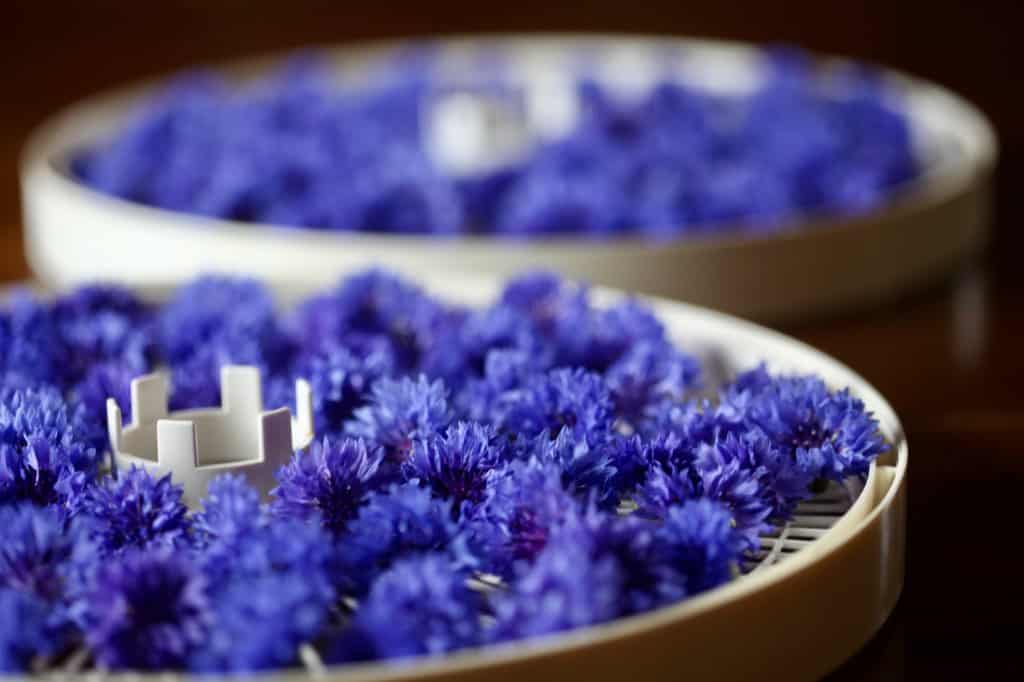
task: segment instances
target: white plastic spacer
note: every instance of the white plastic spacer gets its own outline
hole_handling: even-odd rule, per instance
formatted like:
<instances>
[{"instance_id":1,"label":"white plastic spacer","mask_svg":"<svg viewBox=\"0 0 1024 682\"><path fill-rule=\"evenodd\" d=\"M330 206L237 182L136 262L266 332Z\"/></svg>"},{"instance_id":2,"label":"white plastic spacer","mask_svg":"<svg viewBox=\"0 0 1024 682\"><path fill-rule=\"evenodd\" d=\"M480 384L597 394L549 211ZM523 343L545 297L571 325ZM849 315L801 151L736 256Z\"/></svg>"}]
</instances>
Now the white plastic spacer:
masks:
<instances>
[{"instance_id":1,"label":"white plastic spacer","mask_svg":"<svg viewBox=\"0 0 1024 682\"><path fill-rule=\"evenodd\" d=\"M275 472L291 458L293 451L306 448L313 439L312 394L308 381L296 380L296 417L293 421L288 407L267 411L263 410L259 368L247 366L224 366L221 370L222 407L193 409L167 413L168 386L166 376L160 372L142 376L131 381L132 424L124 427L121 410L114 399L107 400L107 424L114 466L119 471L134 466L144 468L156 477L171 474L173 480L184 487L184 501L194 509L206 494L209 483L217 475L228 472L242 474L264 497L275 484Z\"/></svg>"}]
</instances>

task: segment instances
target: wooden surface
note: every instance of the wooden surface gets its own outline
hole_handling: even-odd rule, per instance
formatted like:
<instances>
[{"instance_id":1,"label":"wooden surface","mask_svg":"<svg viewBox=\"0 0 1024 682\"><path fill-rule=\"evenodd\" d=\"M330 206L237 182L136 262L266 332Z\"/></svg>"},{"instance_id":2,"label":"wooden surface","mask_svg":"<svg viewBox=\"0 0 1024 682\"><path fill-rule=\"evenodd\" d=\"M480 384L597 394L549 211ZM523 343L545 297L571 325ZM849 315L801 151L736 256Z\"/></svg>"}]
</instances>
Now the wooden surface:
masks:
<instances>
[{"instance_id":1,"label":"wooden surface","mask_svg":"<svg viewBox=\"0 0 1024 682\"><path fill-rule=\"evenodd\" d=\"M1024 595L1018 551L1021 535L1017 521L1024 480L1024 289L1021 228L1022 136L1024 112L1019 86L1021 12L1016 3L870 1L855 3L788 2L578 2L562 5L529 0L506 3L439 2L415 4L202 0L154 3L96 1L69 3L10 0L0 10L0 64L4 69L4 104L0 124L0 281L16 280L28 276L22 253L16 177L17 155L27 132L49 112L97 89L200 62L311 43L341 42L360 38L482 30L573 29L652 31L769 41L794 41L817 49L872 59L940 81L973 99L996 122L1003 150L999 173L995 242L987 257L944 285L881 308L788 327L786 331L841 359L875 384L893 404L907 428L911 451L907 584L898 610L876 638L831 678L835 680L892 680L918 674L936 680L1019 678Z\"/></svg>"}]
</instances>

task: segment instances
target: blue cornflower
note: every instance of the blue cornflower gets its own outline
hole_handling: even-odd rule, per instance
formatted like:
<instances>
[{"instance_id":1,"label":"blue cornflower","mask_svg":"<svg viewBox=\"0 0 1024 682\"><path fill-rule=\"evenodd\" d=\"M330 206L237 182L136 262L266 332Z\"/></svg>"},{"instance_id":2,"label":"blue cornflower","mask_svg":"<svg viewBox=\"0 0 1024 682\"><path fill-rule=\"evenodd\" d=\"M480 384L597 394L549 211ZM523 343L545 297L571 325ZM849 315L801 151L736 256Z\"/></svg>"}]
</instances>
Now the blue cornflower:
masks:
<instances>
[{"instance_id":1,"label":"blue cornflower","mask_svg":"<svg viewBox=\"0 0 1024 682\"><path fill-rule=\"evenodd\" d=\"M376 658L396 658L427 654L440 654L479 643L481 639L480 617L483 606L482 596L467 586L465 573L454 568L449 558L443 555L427 554L400 561L376 580L365 600L361 602L352 621L352 627L364 637L368 648Z\"/></svg>"},{"instance_id":2,"label":"blue cornflower","mask_svg":"<svg viewBox=\"0 0 1024 682\"><path fill-rule=\"evenodd\" d=\"M334 597L329 585L322 577L312 581L308 575L293 572L285 574L272 574L236 579L229 582L213 600L214 615L212 629L203 646L190 657L188 668L200 672L245 672L290 667L298 664L299 646L313 639L325 624Z\"/></svg>"},{"instance_id":3,"label":"blue cornflower","mask_svg":"<svg viewBox=\"0 0 1024 682\"><path fill-rule=\"evenodd\" d=\"M424 349L432 345L445 327L449 312L414 285L382 270L370 270L346 278L334 291L311 298L302 303L290 321L292 333L307 348L314 349L332 345L362 346L375 337L385 339L391 346L397 368L407 371L414 370Z\"/></svg>"},{"instance_id":4,"label":"blue cornflower","mask_svg":"<svg viewBox=\"0 0 1024 682\"><path fill-rule=\"evenodd\" d=\"M279 515L306 519L319 515L325 527L336 533L343 531L349 521L356 516L367 495L375 487L382 454L376 447L370 447L361 439L345 438L334 440L326 437L321 441L314 442L308 452L297 451L291 461L277 472L278 486L270 493L274 496L273 509Z\"/></svg>"},{"instance_id":5,"label":"blue cornflower","mask_svg":"<svg viewBox=\"0 0 1024 682\"><path fill-rule=\"evenodd\" d=\"M22 501L29 501L41 505L50 504L71 505L96 471L98 457L95 449L89 447L90 433L80 409L72 409L57 390L43 386L36 389L0 390L0 504Z\"/></svg>"},{"instance_id":6,"label":"blue cornflower","mask_svg":"<svg viewBox=\"0 0 1024 682\"><path fill-rule=\"evenodd\" d=\"M55 607L61 607L68 594L68 582L77 566L91 561L95 552L80 524L66 522L55 509L22 504L16 506L0 507L0 525L4 530L3 544L0 548L0 588L9 588L32 594L49 606L52 614Z\"/></svg>"},{"instance_id":7,"label":"blue cornflower","mask_svg":"<svg viewBox=\"0 0 1024 682\"><path fill-rule=\"evenodd\" d=\"M591 562L598 564L607 560L614 563L619 581L615 598L614 615L620 616L643 612L681 599L686 595L685 577L672 563L656 533L658 525L634 516L620 516L599 512L591 507L569 519L550 539L547 551L573 553L572 546L585 548Z\"/></svg>"},{"instance_id":8,"label":"blue cornflower","mask_svg":"<svg viewBox=\"0 0 1024 682\"><path fill-rule=\"evenodd\" d=\"M620 592L624 579L619 565L612 556L604 556L594 559L587 543L564 542L554 545L542 551L530 568L517 577L508 590L497 594L493 599L496 624L487 634L491 641L513 640L542 635L610 621L618 615Z\"/></svg>"},{"instance_id":9,"label":"blue cornflower","mask_svg":"<svg viewBox=\"0 0 1024 682\"><path fill-rule=\"evenodd\" d=\"M205 564L210 584L212 623L205 640L189 657L188 668L202 672L242 672L297 665L299 645L314 639L323 628L336 601L330 570L334 556L331 538L317 523L294 519L277 519L267 523L257 514L258 522L245 529L235 522L226 524L223 514L234 516L252 508L247 494L241 491L237 482L221 483L214 506L222 516L215 525L223 529L227 524L234 536L224 533L212 539L207 555L223 556L223 551L233 546L232 560Z\"/></svg>"},{"instance_id":10,"label":"blue cornflower","mask_svg":"<svg viewBox=\"0 0 1024 682\"><path fill-rule=\"evenodd\" d=\"M533 271L507 281L500 300L501 305L517 309L528 315L541 333L550 338L558 338L557 332L570 326L561 324L567 321L571 324L589 311L588 293L585 287L565 281L559 274L546 271Z\"/></svg>"},{"instance_id":11,"label":"blue cornflower","mask_svg":"<svg viewBox=\"0 0 1024 682\"><path fill-rule=\"evenodd\" d=\"M758 428L754 427L742 435L731 434L719 441L714 449L700 448L696 457L697 468L708 467L715 469L723 459L734 459L762 484L761 498L773 509L769 518L780 519L790 514L797 503L810 496L816 468L808 461L806 453L792 454L779 448ZM706 457L707 453L712 455L713 465Z\"/></svg>"},{"instance_id":12,"label":"blue cornflower","mask_svg":"<svg viewBox=\"0 0 1024 682\"><path fill-rule=\"evenodd\" d=\"M600 436L592 437L578 436L568 429L563 429L553 440L547 431L543 432L533 440L528 451L532 457L544 465L552 464L560 469L562 485L569 493L584 499L594 496L603 507L613 507L619 502L614 485L616 470L612 462L613 446L608 438Z\"/></svg>"},{"instance_id":13,"label":"blue cornflower","mask_svg":"<svg viewBox=\"0 0 1024 682\"><path fill-rule=\"evenodd\" d=\"M472 538L471 543L485 571L509 577L517 561L531 563L544 550L550 536L578 506L578 502L563 488L561 468L551 463L545 464L533 459L524 461L513 461L503 470L497 473L488 489L486 498L468 528Z\"/></svg>"},{"instance_id":14,"label":"blue cornflower","mask_svg":"<svg viewBox=\"0 0 1024 682\"><path fill-rule=\"evenodd\" d=\"M542 167L532 169L525 174L504 193L493 228L496 233L521 237L532 237L562 233L595 236L607 235L622 229L620 221L624 211L625 198L616 179L605 172L567 173L562 170Z\"/></svg>"},{"instance_id":15,"label":"blue cornflower","mask_svg":"<svg viewBox=\"0 0 1024 682\"><path fill-rule=\"evenodd\" d=\"M488 482L502 458L502 449L490 428L474 423L459 422L449 428L445 436L436 435L415 441L411 455L402 467L403 473L407 479L417 479L437 496L451 501L453 514L457 517L466 515L473 507L481 502L486 492Z\"/></svg>"},{"instance_id":16,"label":"blue cornflower","mask_svg":"<svg viewBox=\"0 0 1024 682\"><path fill-rule=\"evenodd\" d=\"M355 409L364 405L369 397L372 384L378 379L389 376L394 372L395 360L389 344L379 342L369 348L365 355L358 356L343 346L329 345L302 358L299 363L297 374L308 379L312 388L314 427L318 433L340 433L345 422L350 419Z\"/></svg>"},{"instance_id":17,"label":"blue cornflower","mask_svg":"<svg viewBox=\"0 0 1024 682\"><path fill-rule=\"evenodd\" d=\"M145 551L134 549L126 552L115 561L104 562L96 573L95 581L81 599L80 610L85 641L100 668L114 670L162 670L182 667L191 652L207 639L211 622L210 605L203 576L187 556L168 547L162 547Z\"/></svg>"},{"instance_id":18,"label":"blue cornflower","mask_svg":"<svg viewBox=\"0 0 1024 682\"><path fill-rule=\"evenodd\" d=\"M691 466L695 458L696 443L689 441L671 430L649 438L642 438L642 456L649 468L658 467L667 468L687 468Z\"/></svg>"},{"instance_id":19,"label":"blue cornflower","mask_svg":"<svg viewBox=\"0 0 1024 682\"><path fill-rule=\"evenodd\" d=\"M350 595L362 596L380 573L388 568L398 559L419 554L449 550L460 528L452 518L451 502L433 497L430 492L413 482L392 487L371 494L340 540L334 577L341 590Z\"/></svg>"},{"instance_id":20,"label":"blue cornflower","mask_svg":"<svg viewBox=\"0 0 1024 682\"><path fill-rule=\"evenodd\" d=\"M0 587L0 673L19 673L29 671L35 658L58 652L64 644L51 624L51 607L44 601L29 593L13 589Z\"/></svg>"},{"instance_id":21,"label":"blue cornflower","mask_svg":"<svg viewBox=\"0 0 1024 682\"><path fill-rule=\"evenodd\" d=\"M632 423L641 418L649 407L664 401L680 401L687 390L695 386L699 372L699 364L695 358L676 349L666 342L644 340L627 349L624 355L611 365L605 375L605 380L612 395L617 414Z\"/></svg>"},{"instance_id":22,"label":"blue cornflower","mask_svg":"<svg viewBox=\"0 0 1024 682\"><path fill-rule=\"evenodd\" d=\"M483 377L471 377L460 387L453 400L456 413L465 420L486 423L491 423L495 416L497 403L505 394L520 388L529 380L548 368L536 355L520 350L495 349L488 352L485 359Z\"/></svg>"},{"instance_id":23,"label":"blue cornflower","mask_svg":"<svg viewBox=\"0 0 1024 682\"><path fill-rule=\"evenodd\" d=\"M287 359L287 342L276 320L273 301L263 283L250 279L208 276L197 279L177 290L169 302L160 309L156 321L156 332L161 352L173 368L191 359L199 349L207 349L219 358L237 363L253 364L274 368Z\"/></svg>"},{"instance_id":24,"label":"blue cornflower","mask_svg":"<svg viewBox=\"0 0 1024 682\"><path fill-rule=\"evenodd\" d=\"M451 420L447 390L441 381L431 382L421 375L417 380L406 377L399 379L381 379L372 386L369 404L354 411L354 419L346 424L345 431L350 435L361 438L382 448L387 462L392 465L401 465L410 454L413 442L416 438L426 438L442 431Z\"/></svg>"},{"instance_id":25,"label":"blue cornflower","mask_svg":"<svg viewBox=\"0 0 1024 682\"><path fill-rule=\"evenodd\" d=\"M132 380L146 372L135 367L117 362L105 362L91 365L85 372L81 380L71 391L71 399L80 404L83 417L82 422L90 427L87 441L98 452L105 452L109 447L106 425L107 414L106 401L110 398L115 399L122 414L123 423L129 423L132 419L130 388Z\"/></svg>"},{"instance_id":26,"label":"blue cornflower","mask_svg":"<svg viewBox=\"0 0 1024 682\"><path fill-rule=\"evenodd\" d=\"M701 484L692 466L668 464L663 466L654 466L650 468L644 481L634 493L633 500L637 507L635 513L641 517L659 521L664 519L669 509L697 496Z\"/></svg>"},{"instance_id":27,"label":"blue cornflower","mask_svg":"<svg viewBox=\"0 0 1024 682\"><path fill-rule=\"evenodd\" d=\"M57 352L59 348L57 329L54 323L51 306L24 292L17 292L11 298L6 308L0 311L0 376L5 386L20 387L37 387L41 384L63 385L65 378L62 369L62 361Z\"/></svg>"},{"instance_id":28,"label":"blue cornflower","mask_svg":"<svg viewBox=\"0 0 1024 682\"><path fill-rule=\"evenodd\" d=\"M548 319L557 312L557 303L568 287L561 276L551 271L538 270L525 273L512 278L505 283L500 300L502 304L511 306L528 313L536 320L540 321Z\"/></svg>"},{"instance_id":29,"label":"blue cornflower","mask_svg":"<svg viewBox=\"0 0 1024 682\"><path fill-rule=\"evenodd\" d=\"M152 311L129 290L113 285L86 285L56 299L53 305L54 324L61 344L61 354L66 360L63 371L69 382L74 383L84 376L94 364L108 362L142 374L149 370L155 350L149 325Z\"/></svg>"},{"instance_id":30,"label":"blue cornflower","mask_svg":"<svg viewBox=\"0 0 1024 682\"><path fill-rule=\"evenodd\" d=\"M745 398L739 400L727 390L719 402L713 403L708 400L703 400L680 403L674 400L662 400L647 407L643 416L634 423L635 430L653 440L671 433L683 446L692 449L702 443L710 444L730 433L741 435L749 430L750 424L746 421L747 407Z\"/></svg>"},{"instance_id":31,"label":"blue cornflower","mask_svg":"<svg viewBox=\"0 0 1024 682\"><path fill-rule=\"evenodd\" d=\"M610 440L608 446L610 463L615 472L609 482L613 499L620 502L634 494L636 490L647 478L648 472L658 456L680 457L680 453L670 451L671 443L668 439L656 439L653 443L647 441L637 434L630 437L617 436Z\"/></svg>"},{"instance_id":32,"label":"blue cornflower","mask_svg":"<svg viewBox=\"0 0 1024 682\"><path fill-rule=\"evenodd\" d=\"M747 547L742 532L733 525L734 516L726 506L703 498L685 502L680 506L669 509L663 523L655 533L660 546L659 552L675 570L682 574L687 595L693 595L729 581L734 575L741 552Z\"/></svg>"},{"instance_id":33,"label":"blue cornflower","mask_svg":"<svg viewBox=\"0 0 1024 682\"><path fill-rule=\"evenodd\" d=\"M246 480L243 476L234 474L221 474L209 483L206 496L202 499L202 509L193 516L193 527L198 541L231 541L244 536L255 528L259 527L264 519L264 511L261 504L259 494Z\"/></svg>"},{"instance_id":34,"label":"blue cornflower","mask_svg":"<svg viewBox=\"0 0 1024 682\"><path fill-rule=\"evenodd\" d=\"M763 367L739 376L732 392L733 398L747 400L747 419L761 428L778 448L788 453L812 475L840 481L849 476L865 474L874 458L886 451L887 445L878 430L878 423L864 408L863 404L846 390L831 393L821 380L812 376L788 376L767 378Z\"/></svg>"},{"instance_id":35,"label":"blue cornflower","mask_svg":"<svg viewBox=\"0 0 1024 682\"><path fill-rule=\"evenodd\" d=\"M210 344L197 348L188 358L170 366L170 386L169 409L174 410L221 406L221 371L225 365L241 364L246 365L254 364L260 369L265 399L264 404L268 409L292 404L294 395L294 380L269 366L244 349L221 344Z\"/></svg>"},{"instance_id":36,"label":"blue cornflower","mask_svg":"<svg viewBox=\"0 0 1024 682\"><path fill-rule=\"evenodd\" d=\"M89 525L91 535L97 542L102 553L108 555L133 548L172 547L187 543L190 526L187 509L182 500L183 488L172 482L170 474L155 479L147 470L133 466L127 470L119 471L117 477L97 482L82 495L78 512Z\"/></svg>"},{"instance_id":37,"label":"blue cornflower","mask_svg":"<svg viewBox=\"0 0 1024 682\"><path fill-rule=\"evenodd\" d=\"M533 357L537 364L546 364L544 357L546 351L530 317L525 313L511 306L497 304L488 308L468 314L459 326L458 335L454 344L439 344L438 349L458 356L447 362L454 367L449 368L435 360L441 367L442 375L448 380L483 375L488 355L494 351L520 351Z\"/></svg>"},{"instance_id":38,"label":"blue cornflower","mask_svg":"<svg viewBox=\"0 0 1024 682\"><path fill-rule=\"evenodd\" d=\"M635 517L617 517L604 514L601 518L590 516L588 522L592 543L592 556L597 560L607 556L614 557L619 566L623 580L619 601L620 615L639 613L680 600L686 595L686 579L674 562L667 560L656 532L657 528L649 522Z\"/></svg>"},{"instance_id":39,"label":"blue cornflower","mask_svg":"<svg viewBox=\"0 0 1024 682\"><path fill-rule=\"evenodd\" d=\"M627 299L603 309L594 309L588 305L570 309L557 320L555 333L556 355L555 364L585 368L595 372L604 373L632 347L642 342L665 343L664 328L648 307L633 299Z\"/></svg>"},{"instance_id":40,"label":"blue cornflower","mask_svg":"<svg viewBox=\"0 0 1024 682\"><path fill-rule=\"evenodd\" d=\"M611 397L600 375L580 369L555 369L528 380L520 389L507 392L499 398L496 408L496 426L499 430L525 438L533 438L546 430L555 435L564 428L579 436L604 433L611 428L613 407Z\"/></svg>"},{"instance_id":41,"label":"blue cornflower","mask_svg":"<svg viewBox=\"0 0 1024 682\"><path fill-rule=\"evenodd\" d=\"M721 503L732 514L734 525L746 536L748 548L756 549L758 536L769 528L768 522L775 510L772 504L775 500L770 476L766 468L760 465L758 454L751 454L748 450L771 446L766 440L740 439L731 435L713 445L702 445L698 450L694 466L699 482L698 495Z\"/></svg>"}]
</instances>

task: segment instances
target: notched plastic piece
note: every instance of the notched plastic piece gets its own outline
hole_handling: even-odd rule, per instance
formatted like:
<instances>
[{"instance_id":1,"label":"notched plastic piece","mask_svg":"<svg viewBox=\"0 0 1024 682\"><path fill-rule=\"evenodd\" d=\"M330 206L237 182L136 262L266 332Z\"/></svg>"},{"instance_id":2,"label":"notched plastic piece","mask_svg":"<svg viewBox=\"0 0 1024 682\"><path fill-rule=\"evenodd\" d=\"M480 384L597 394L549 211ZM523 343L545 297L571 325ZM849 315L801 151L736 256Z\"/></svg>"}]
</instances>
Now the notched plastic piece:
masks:
<instances>
[{"instance_id":1,"label":"notched plastic piece","mask_svg":"<svg viewBox=\"0 0 1024 682\"><path fill-rule=\"evenodd\" d=\"M131 404L134 422L126 427L122 422L122 412L114 399L107 400L108 432L114 468L142 467L157 477L170 473L174 481L184 487L184 499L189 507L196 507L205 495L210 480L222 473L241 473L264 496L274 487L276 470L288 462L294 451L306 448L313 439L312 398L310 385L302 379L296 381L296 415L294 420L288 407L271 410L263 410L259 368L249 366L224 366L221 370L222 406L167 412L168 390L167 377L161 373L146 374L131 381Z\"/></svg>"}]
</instances>

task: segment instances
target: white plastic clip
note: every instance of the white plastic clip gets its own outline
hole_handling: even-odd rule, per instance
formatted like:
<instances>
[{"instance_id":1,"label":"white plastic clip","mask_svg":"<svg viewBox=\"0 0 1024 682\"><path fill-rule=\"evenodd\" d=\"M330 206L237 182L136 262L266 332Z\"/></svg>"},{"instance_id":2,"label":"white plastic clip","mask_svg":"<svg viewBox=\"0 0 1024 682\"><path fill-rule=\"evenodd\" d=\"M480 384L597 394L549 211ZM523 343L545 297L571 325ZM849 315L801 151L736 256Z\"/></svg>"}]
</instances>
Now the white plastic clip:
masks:
<instances>
[{"instance_id":1,"label":"white plastic clip","mask_svg":"<svg viewBox=\"0 0 1024 682\"><path fill-rule=\"evenodd\" d=\"M171 474L174 481L184 486L184 501L194 509L206 493L210 479L227 472L243 474L264 497L275 484L274 473L291 458L293 451L306 448L313 439L312 396L310 385L302 379L296 382L296 417L293 421L288 407L267 411L263 410L259 368L247 366L224 366L221 370L222 407L185 410L167 413L168 388L166 375L158 373L141 376L131 382L132 425L123 426L121 410L114 399L107 400L108 431L115 467L121 471L134 465L145 469L155 476Z\"/></svg>"}]
</instances>

